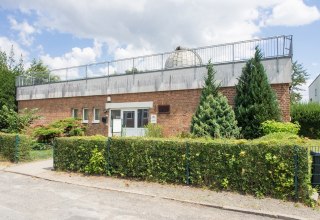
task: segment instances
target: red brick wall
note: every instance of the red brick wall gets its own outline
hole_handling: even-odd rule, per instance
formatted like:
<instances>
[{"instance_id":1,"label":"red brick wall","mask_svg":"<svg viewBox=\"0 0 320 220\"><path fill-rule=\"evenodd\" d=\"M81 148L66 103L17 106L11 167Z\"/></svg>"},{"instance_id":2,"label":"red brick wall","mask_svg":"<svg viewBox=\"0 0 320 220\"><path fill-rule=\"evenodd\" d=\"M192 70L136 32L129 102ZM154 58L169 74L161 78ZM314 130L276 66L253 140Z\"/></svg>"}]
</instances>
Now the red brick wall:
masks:
<instances>
[{"instance_id":1,"label":"red brick wall","mask_svg":"<svg viewBox=\"0 0 320 220\"><path fill-rule=\"evenodd\" d=\"M289 84L273 84L272 87L273 89L276 93L277 99L278 99L282 114L282 119L285 121L290 121L290 99L289 88ZM234 106L234 99L236 92L235 87L224 87L219 90L228 98L228 100L230 105Z\"/></svg>"},{"instance_id":2,"label":"red brick wall","mask_svg":"<svg viewBox=\"0 0 320 220\"><path fill-rule=\"evenodd\" d=\"M196 89L192 90L186 90L159 92L145 93L126 94L110 95L112 102L136 102L153 101L153 108L149 110L151 114L156 114L158 105L170 105L170 114L158 114L157 119L158 124L163 125L165 136L172 136L184 131L189 131L190 124L192 116L196 109L197 108L201 91L200 89ZM37 124L46 124L55 120L71 117L71 109L74 108L79 109L80 117L82 114L82 108L89 108L89 120L87 132L88 135L97 134L108 135L108 126L101 122L97 124L91 123L93 119L93 108L97 108L100 109L100 119L104 114L105 104L107 100L107 95L101 96L80 97L47 99L37 100L19 101L18 104L19 110L26 108L39 108L39 114L44 117L37 122ZM289 122L290 116L289 84L271 85L276 92L278 97L284 120ZM220 90L229 99L229 104L234 105L235 87L225 87Z\"/></svg>"}]
</instances>

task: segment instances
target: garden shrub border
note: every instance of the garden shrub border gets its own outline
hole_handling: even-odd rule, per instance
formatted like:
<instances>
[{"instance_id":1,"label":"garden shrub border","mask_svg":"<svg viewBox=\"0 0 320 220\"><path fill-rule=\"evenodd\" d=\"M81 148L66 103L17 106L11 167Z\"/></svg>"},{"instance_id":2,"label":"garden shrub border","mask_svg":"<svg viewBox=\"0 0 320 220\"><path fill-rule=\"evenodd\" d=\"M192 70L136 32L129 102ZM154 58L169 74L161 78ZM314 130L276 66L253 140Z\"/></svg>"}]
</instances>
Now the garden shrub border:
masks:
<instances>
[{"instance_id":1,"label":"garden shrub border","mask_svg":"<svg viewBox=\"0 0 320 220\"><path fill-rule=\"evenodd\" d=\"M100 174L166 183L184 184L189 182L190 185L214 189L236 191L242 193L255 195L260 197L265 196L290 200L296 199L306 203L310 202L310 195L312 191L310 180L311 175L309 164L311 160L307 147L284 144L269 144L265 142L257 143L242 141L220 141L172 139L140 138L113 138L107 139L101 135L91 137L79 137L57 138L55 142L54 157L54 166L56 170L79 172L92 174L94 170L98 170ZM298 184L295 189L295 175L297 176ZM298 167L294 168L297 161Z\"/></svg>"},{"instance_id":2,"label":"garden shrub border","mask_svg":"<svg viewBox=\"0 0 320 220\"><path fill-rule=\"evenodd\" d=\"M301 127L299 133L300 136L302 136L314 139L319 139L320 137L320 103L310 102L308 103L299 103L291 105L291 121L293 122L297 122L299 123Z\"/></svg>"},{"instance_id":3,"label":"garden shrub border","mask_svg":"<svg viewBox=\"0 0 320 220\"><path fill-rule=\"evenodd\" d=\"M29 136L24 135L0 133L0 154L3 158L12 162L16 162L29 160L30 158L31 144L31 140Z\"/></svg>"}]
</instances>

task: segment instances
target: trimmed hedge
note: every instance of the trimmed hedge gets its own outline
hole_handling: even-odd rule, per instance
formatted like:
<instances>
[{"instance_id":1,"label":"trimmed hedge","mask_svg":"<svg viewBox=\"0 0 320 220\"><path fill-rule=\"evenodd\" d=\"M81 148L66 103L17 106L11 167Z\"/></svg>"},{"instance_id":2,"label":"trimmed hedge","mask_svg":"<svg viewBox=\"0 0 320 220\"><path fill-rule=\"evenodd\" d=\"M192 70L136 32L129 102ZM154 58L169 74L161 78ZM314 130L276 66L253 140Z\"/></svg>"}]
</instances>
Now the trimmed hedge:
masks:
<instances>
[{"instance_id":1,"label":"trimmed hedge","mask_svg":"<svg viewBox=\"0 0 320 220\"><path fill-rule=\"evenodd\" d=\"M22 135L18 135L18 143L16 139L17 135L18 134L12 134L0 133L0 156L3 158L12 162L24 161L30 159L31 144L31 140L28 136Z\"/></svg>"},{"instance_id":2,"label":"trimmed hedge","mask_svg":"<svg viewBox=\"0 0 320 220\"><path fill-rule=\"evenodd\" d=\"M298 196L301 201L308 201L310 190L309 153L308 148L289 145L269 145L263 142L254 144L249 142L233 141L226 143L219 141L168 139L170 140L156 139L128 138L111 138L109 148L105 137L95 136L97 137L80 137L56 138L54 154L54 165L56 169L66 171L84 172L97 170L98 174L105 174L151 181L183 184L187 182L187 168L189 164L189 180L191 185L216 189L223 189L252 194L259 196L270 196L283 199L293 199L295 195L294 180L295 173L294 159L295 153L298 157Z\"/></svg>"},{"instance_id":3,"label":"trimmed hedge","mask_svg":"<svg viewBox=\"0 0 320 220\"><path fill-rule=\"evenodd\" d=\"M299 135L315 139L319 139L320 137L320 104L316 103L299 103L291 106L291 117L292 122L297 122L299 123L301 127L299 133Z\"/></svg>"}]
</instances>

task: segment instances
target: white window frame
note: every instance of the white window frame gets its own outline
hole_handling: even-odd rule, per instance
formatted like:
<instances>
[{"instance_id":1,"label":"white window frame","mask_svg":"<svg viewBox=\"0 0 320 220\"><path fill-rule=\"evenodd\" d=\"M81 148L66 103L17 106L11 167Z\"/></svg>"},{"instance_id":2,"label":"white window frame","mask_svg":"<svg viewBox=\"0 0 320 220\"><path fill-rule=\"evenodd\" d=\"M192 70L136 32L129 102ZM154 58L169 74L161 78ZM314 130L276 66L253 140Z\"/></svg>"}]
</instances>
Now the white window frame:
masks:
<instances>
[{"instance_id":1,"label":"white window frame","mask_svg":"<svg viewBox=\"0 0 320 220\"><path fill-rule=\"evenodd\" d=\"M88 123L89 121L89 109L87 108L83 108L82 117L82 123ZM84 113L86 109L88 114L88 118L86 121L84 118L85 114Z\"/></svg>"},{"instance_id":2,"label":"white window frame","mask_svg":"<svg viewBox=\"0 0 320 220\"><path fill-rule=\"evenodd\" d=\"M77 108L72 108L72 117L75 118L76 118L74 113L76 109L78 112L78 114L79 114L79 109ZM79 117L79 115L77 117L78 119Z\"/></svg>"},{"instance_id":3,"label":"white window frame","mask_svg":"<svg viewBox=\"0 0 320 220\"><path fill-rule=\"evenodd\" d=\"M93 119L92 123L100 123L100 109L96 108L93 108ZM99 120L94 119L96 118L96 110L99 110Z\"/></svg>"}]
</instances>

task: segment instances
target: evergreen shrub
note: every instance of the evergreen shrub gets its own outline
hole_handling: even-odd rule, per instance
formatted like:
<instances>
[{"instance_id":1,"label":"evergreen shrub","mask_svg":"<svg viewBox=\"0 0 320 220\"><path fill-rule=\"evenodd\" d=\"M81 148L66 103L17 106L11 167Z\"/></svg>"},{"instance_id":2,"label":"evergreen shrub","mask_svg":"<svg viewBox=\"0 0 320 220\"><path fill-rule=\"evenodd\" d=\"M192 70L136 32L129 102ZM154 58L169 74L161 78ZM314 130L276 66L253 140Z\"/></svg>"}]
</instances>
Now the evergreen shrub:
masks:
<instances>
[{"instance_id":1,"label":"evergreen shrub","mask_svg":"<svg viewBox=\"0 0 320 220\"><path fill-rule=\"evenodd\" d=\"M224 138L229 138L238 137L240 132L235 118L235 114L233 110L229 104L227 98L218 91L220 85L216 83L215 78L215 71L212 64L210 60L207 66L207 76L205 79L205 84L202 90L200 98L200 102L198 107L195 113L192 118L191 125L191 132L194 136L199 137Z\"/></svg>"},{"instance_id":2,"label":"evergreen shrub","mask_svg":"<svg viewBox=\"0 0 320 220\"><path fill-rule=\"evenodd\" d=\"M308 149L304 147L294 146L291 141L287 144L269 144L265 141L257 142L242 140L200 140L190 139L186 140L180 139L110 138L109 146L105 137L81 137L57 138L54 157L55 169L66 171L85 172L94 165L97 175L102 173L115 176L160 182L183 184L187 181L186 168L189 163L190 184L196 186L235 191L261 196L270 196L283 199L294 199L294 177L295 173L294 164L294 154L298 155L298 192L300 201L308 201L310 189L310 174L308 169L309 157ZM90 169L91 174L95 169Z\"/></svg>"},{"instance_id":3,"label":"evergreen shrub","mask_svg":"<svg viewBox=\"0 0 320 220\"><path fill-rule=\"evenodd\" d=\"M320 137L320 104L316 103L299 103L291 106L291 118L292 122L297 122L300 124L301 128L299 132L299 135L315 139L319 139Z\"/></svg>"}]
</instances>

